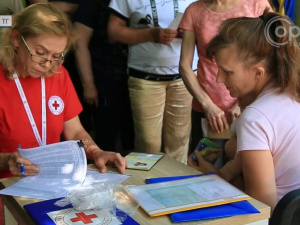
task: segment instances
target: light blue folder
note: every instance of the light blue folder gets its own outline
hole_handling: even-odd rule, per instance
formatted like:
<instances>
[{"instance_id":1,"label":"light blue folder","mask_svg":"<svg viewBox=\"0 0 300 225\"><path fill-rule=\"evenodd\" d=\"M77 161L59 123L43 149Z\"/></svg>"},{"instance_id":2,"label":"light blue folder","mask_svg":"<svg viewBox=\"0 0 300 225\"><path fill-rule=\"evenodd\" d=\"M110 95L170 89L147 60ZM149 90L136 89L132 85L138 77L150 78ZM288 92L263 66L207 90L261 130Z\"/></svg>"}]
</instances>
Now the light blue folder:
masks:
<instances>
[{"instance_id":1,"label":"light blue folder","mask_svg":"<svg viewBox=\"0 0 300 225\"><path fill-rule=\"evenodd\" d=\"M231 203L222 205L203 208L192 210L170 214L171 219L174 223L178 222L191 221L209 219L219 218L226 217L241 215L256 213L261 213L247 201L241 201L239 202ZM207 174L200 174L198 175L193 175L181 176L169 177L149 178L145 180L147 184L153 183L164 182L174 180L183 179L206 175Z\"/></svg>"}]
</instances>

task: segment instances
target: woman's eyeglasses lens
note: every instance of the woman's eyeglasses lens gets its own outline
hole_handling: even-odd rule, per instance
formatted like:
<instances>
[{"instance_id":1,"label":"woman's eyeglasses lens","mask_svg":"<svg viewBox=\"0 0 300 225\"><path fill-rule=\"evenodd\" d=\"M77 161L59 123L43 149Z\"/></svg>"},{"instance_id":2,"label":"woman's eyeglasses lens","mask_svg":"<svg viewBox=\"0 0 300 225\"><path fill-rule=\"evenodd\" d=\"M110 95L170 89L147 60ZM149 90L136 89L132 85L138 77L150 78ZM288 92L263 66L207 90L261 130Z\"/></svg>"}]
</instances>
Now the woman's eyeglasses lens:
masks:
<instances>
[{"instance_id":1,"label":"woman's eyeglasses lens","mask_svg":"<svg viewBox=\"0 0 300 225\"><path fill-rule=\"evenodd\" d=\"M40 64L44 64L49 61L50 61L51 66L52 65L56 65L57 66L62 64L64 59L64 57L63 56L58 59L53 60L49 60L42 57L36 55L30 54L31 58L32 61Z\"/></svg>"},{"instance_id":2,"label":"woman's eyeglasses lens","mask_svg":"<svg viewBox=\"0 0 300 225\"><path fill-rule=\"evenodd\" d=\"M64 60L64 56L63 54L57 59L49 60L43 57L35 55L32 54L23 36L21 34L21 38L26 47L27 50L29 54L32 61L40 64L44 64L49 61L51 65L53 65L58 66L62 64Z\"/></svg>"}]
</instances>

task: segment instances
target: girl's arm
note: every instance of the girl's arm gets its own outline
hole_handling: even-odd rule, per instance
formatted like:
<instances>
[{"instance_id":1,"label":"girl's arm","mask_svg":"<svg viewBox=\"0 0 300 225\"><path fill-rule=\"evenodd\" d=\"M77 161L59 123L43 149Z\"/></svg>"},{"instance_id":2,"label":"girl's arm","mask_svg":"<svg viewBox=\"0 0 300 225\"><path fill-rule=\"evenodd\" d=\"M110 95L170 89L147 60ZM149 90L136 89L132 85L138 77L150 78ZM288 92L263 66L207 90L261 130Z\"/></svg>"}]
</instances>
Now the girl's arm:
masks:
<instances>
[{"instance_id":1,"label":"girl's arm","mask_svg":"<svg viewBox=\"0 0 300 225\"><path fill-rule=\"evenodd\" d=\"M275 174L273 160L271 153L271 151L267 150L256 150L254 151L249 150L245 151L240 152L242 164L242 169L245 185L245 190L247 194L256 199L270 206L271 206L272 212L277 202L277 192L275 178Z\"/></svg>"}]
</instances>

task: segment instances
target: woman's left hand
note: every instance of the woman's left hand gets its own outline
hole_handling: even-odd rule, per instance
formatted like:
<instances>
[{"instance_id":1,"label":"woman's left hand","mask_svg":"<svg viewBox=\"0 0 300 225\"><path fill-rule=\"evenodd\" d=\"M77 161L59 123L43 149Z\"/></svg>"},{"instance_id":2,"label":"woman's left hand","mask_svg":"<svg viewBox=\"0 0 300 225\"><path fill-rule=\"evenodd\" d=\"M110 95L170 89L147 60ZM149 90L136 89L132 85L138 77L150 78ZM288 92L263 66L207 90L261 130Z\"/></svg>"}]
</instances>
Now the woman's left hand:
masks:
<instances>
[{"instance_id":1,"label":"woman's left hand","mask_svg":"<svg viewBox=\"0 0 300 225\"><path fill-rule=\"evenodd\" d=\"M99 149L100 150L94 150L93 153L93 158L95 165L101 170L99 171L103 173L107 172L106 164L109 163L113 163L118 169L121 174L125 174L125 168L127 168L128 164L126 159L123 157L122 157L120 153L112 152L108 151L104 151Z\"/></svg>"}]
</instances>

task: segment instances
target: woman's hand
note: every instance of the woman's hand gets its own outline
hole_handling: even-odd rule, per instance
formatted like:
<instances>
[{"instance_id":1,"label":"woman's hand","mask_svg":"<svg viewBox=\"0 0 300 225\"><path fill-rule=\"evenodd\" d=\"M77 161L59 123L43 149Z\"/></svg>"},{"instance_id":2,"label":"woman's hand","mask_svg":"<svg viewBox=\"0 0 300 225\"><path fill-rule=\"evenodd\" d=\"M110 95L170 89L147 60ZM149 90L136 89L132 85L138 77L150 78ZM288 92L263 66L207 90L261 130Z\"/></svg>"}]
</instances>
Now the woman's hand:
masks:
<instances>
[{"instance_id":1,"label":"woman's hand","mask_svg":"<svg viewBox=\"0 0 300 225\"><path fill-rule=\"evenodd\" d=\"M91 150L93 151L92 154L95 165L101 170L99 171L103 173L107 172L106 164L111 163L115 165L118 169L121 174L125 174L125 168L127 168L128 164L127 160L123 157L122 157L120 153L117 153L108 151L104 151L99 149L94 149L96 150Z\"/></svg>"},{"instance_id":2,"label":"woman's hand","mask_svg":"<svg viewBox=\"0 0 300 225\"><path fill-rule=\"evenodd\" d=\"M204 109L206 118L209 124L209 125L212 129L214 131L218 133L220 133L224 131L229 129L229 125L224 111L222 111L219 107L214 104L212 104L208 107L207 107Z\"/></svg>"},{"instance_id":3,"label":"woman's hand","mask_svg":"<svg viewBox=\"0 0 300 225\"><path fill-rule=\"evenodd\" d=\"M88 103L89 105L93 106L98 107L99 104L98 99L98 92L96 87L94 83L89 83L91 84L82 85L84 86L83 91L83 95L84 101Z\"/></svg>"},{"instance_id":4,"label":"woman's hand","mask_svg":"<svg viewBox=\"0 0 300 225\"><path fill-rule=\"evenodd\" d=\"M229 123L231 124L234 120L238 118L241 113L241 110L238 104L236 104L238 103L234 104L234 106L228 110Z\"/></svg>"},{"instance_id":5,"label":"woman's hand","mask_svg":"<svg viewBox=\"0 0 300 225\"><path fill-rule=\"evenodd\" d=\"M167 28L166 29L162 28L154 28L150 31L152 31L152 35L154 40L155 41L159 43L165 44L169 44L175 39L178 34L178 31L176 30L171 29Z\"/></svg>"},{"instance_id":6,"label":"woman's hand","mask_svg":"<svg viewBox=\"0 0 300 225\"><path fill-rule=\"evenodd\" d=\"M39 171L39 168L35 165L32 164L30 160L23 158L17 153L19 152L14 152L16 153L11 153L9 157L8 162L9 169L12 174L16 176L22 176L21 166L22 164L25 172L24 175L27 176L32 176L36 175Z\"/></svg>"}]
</instances>

